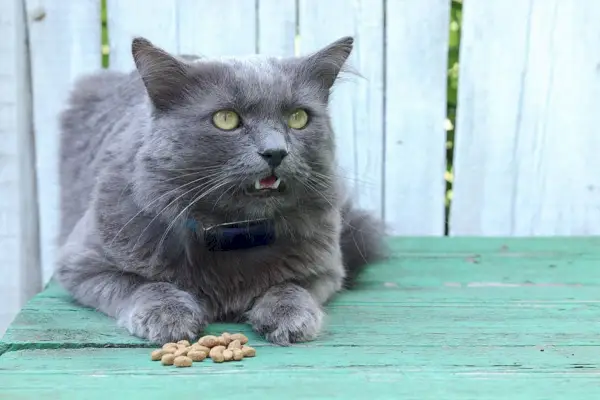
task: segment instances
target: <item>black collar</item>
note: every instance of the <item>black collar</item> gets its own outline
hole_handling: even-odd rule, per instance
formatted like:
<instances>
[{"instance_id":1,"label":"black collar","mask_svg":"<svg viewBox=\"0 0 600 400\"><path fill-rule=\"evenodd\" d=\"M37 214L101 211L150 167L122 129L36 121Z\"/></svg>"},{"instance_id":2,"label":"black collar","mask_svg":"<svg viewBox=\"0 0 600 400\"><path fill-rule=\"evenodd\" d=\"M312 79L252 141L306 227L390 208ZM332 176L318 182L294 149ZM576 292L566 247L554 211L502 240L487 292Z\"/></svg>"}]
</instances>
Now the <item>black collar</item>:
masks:
<instances>
[{"instance_id":1,"label":"black collar","mask_svg":"<svg viewBox=\"0 0 600 400\"><path fill-rule=\"evenodd\" d=\"M226 251L247 249L272 244L276 239L275 229L273 221L269 219L249 220L215 225L204 228L194 219L187 219L187 227L194 231L199 238L202 238L209 251Z\"/></svg>"}]
</instances>

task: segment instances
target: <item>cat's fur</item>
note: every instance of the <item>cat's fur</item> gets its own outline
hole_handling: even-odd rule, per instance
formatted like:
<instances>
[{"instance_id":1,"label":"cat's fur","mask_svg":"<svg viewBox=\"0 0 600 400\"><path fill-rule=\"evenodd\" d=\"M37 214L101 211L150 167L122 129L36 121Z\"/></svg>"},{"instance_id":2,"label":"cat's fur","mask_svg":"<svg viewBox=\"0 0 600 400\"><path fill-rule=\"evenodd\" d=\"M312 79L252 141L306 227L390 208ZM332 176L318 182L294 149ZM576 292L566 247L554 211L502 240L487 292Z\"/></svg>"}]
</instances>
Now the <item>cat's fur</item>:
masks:
<instances>
[{"instance_id":1,"label":"cat's fur","mask_svg":"<svg viewBox=\"0 0 600 400\"><path fill-rule=\"evenodd\" d=\"M129 74L104 71L82 78L76 85L61 119L62 140L61 177L62 224L60 236L61 248L55 278L83 305L91 306L115 318L133 334L159 343L197 336L210 321L247 321L270 341L282 345L316 338L324 316L321 306L345 285L350 286L359 269L385 255L381 224L364 211L355 209L343 196L343 181L336 172L334 139L327 107L331 88L352 49L353 39L348 36L307 57L290 58L204 59L191 61L189 57L175 58L142 38L133 39L132 52L137 68ZM210 252L184 222L191 217L204 226L261 217L274 218L279 239L272 245L245 250ZM258 199L244 194L243 189L271 170L258 153L270 146L286 148L290 153L274 171L288 185L285 195ZM238 111L243 125L230 133L217 129L211 121L213 113L224 108ZM287 127L286 116L297 107L307 109L311 119L305 129L295 131Z\"/></svg>"}]
</instances>

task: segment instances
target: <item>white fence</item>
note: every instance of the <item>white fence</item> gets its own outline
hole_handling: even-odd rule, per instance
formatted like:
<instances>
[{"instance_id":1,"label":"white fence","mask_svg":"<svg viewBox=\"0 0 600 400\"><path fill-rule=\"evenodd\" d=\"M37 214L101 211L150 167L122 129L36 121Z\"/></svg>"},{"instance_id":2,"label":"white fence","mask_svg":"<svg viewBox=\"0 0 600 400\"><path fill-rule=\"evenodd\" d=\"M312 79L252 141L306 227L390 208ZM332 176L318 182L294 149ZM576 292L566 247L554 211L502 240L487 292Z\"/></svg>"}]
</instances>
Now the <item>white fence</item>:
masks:
<instances>
[{"instance_id":1,"label":"white fence","mask_svg":"<svg viewBox=\"0 0 600 400\"><path fill-rule=\"evenodd\" d=\"M446 79L450 0L172 0L107 0L111 69L128 70L134 66L129 51L132 36L141 34L169 51L210 56L255 53L278 55L306 54L344 35L354 35L357 44L349 62L365 77L343 83L334 93L332 111L340 148L339 157L360 204L383 217L396 235L441 236L445 228ZM464 0L456 141L454 153L454 189L448 224L450 235L505 236L552 235L587 235L600 233L600 134L596 132L600 117L600 0ZM0 333L23 303L51 277L59 220L57 115L75 77L101 67L100 0L4 0L0 2L0 269Z\"/></svg>"}]
</instances>

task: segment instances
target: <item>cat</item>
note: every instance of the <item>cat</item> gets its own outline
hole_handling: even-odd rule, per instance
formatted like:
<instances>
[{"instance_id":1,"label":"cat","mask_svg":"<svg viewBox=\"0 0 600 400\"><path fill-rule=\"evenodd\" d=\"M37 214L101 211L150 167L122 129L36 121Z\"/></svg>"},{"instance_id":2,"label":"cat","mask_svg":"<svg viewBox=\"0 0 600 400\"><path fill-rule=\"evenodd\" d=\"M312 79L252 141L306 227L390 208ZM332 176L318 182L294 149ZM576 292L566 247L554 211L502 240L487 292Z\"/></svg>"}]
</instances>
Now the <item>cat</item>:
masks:
<instances>
[{"instance_id":1,"label":"cat","mask_svg":"<svg viewBox=\"0 0 600 400\"><path fill-rule=\"evenodd\" d=\"M78 303L104 312L132 334L157 344L197 337L209 323L221 321L246 322L273 344L283 345L314 340L322 329L324 315L323 306L340 290L351 289L360 270L388 256L383 223L369 213L353 206L345 191L344 178L339 175L335 159L335 143L328 108L330 94L353 48L353 37L344 37L307 56L280 58L260 56L214 59L172 55L142 37L133 38L131 47L135 68L130 73L102 70L78 79L60 116L61 142L61 225L55 278Z\"/></svg>"}]
</instances>

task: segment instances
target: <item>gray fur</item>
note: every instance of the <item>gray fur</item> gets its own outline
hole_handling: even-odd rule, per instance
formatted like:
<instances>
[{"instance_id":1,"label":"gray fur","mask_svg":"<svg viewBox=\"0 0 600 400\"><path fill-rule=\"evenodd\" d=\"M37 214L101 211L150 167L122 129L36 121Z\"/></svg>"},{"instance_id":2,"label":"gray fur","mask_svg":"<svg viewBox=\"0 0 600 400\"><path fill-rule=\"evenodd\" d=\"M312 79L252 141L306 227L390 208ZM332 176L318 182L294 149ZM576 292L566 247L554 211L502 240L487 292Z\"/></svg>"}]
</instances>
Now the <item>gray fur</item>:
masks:
<instances>
[{"instance_id":1,"label":"gray fur","mask_svg":"<svg viewBox=\"0 0 600 400\"><path fill-rule=\"evenodd\" d=\"M93 307L114 318L131 333L158 343L195 337L212 321L248 321L271 342L284 345L316 338L321 328L324 314L321 307L365 265L384 257L383 232L376 220L344 199L343 184L336 176L334 135L327 109L329 93L352 48L353 38L344 38L308 57L280 59L255 57L213 60L188 56L175 58L140 37L131 46L137 69L128 74L104 71L79 79L61 119L62 137L61 181L62 221L56 278L81 304ZM264 217L274 219L279 240L269 246L229 252L209 252L185 224L188 217L206 225ZM259 199L246 195L242 189L270 171L259 150L276 142L290 153L275 170L288 186L284 195ZM211 115L219 109L235 109L244 121L237 130L222 132L211 123ZM294 131L286 126L285 118L295 107L307 108L311 120L305 129Z\"/></svg>"}]
</instances>

